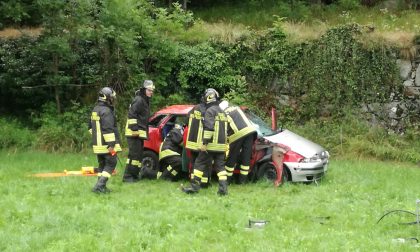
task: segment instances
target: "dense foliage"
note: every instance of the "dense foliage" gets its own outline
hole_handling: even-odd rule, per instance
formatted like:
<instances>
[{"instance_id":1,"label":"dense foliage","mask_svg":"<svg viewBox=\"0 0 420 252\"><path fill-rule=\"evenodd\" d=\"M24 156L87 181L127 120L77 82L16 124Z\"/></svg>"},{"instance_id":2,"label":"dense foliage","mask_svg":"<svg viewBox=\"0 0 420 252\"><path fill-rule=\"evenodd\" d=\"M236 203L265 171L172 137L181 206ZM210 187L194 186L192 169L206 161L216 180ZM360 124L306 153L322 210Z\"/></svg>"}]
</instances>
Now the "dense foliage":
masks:
<instances>
[{"instance_id":1,"label":"dense foliage","mask_svg":"<svg viewBox=\"0 0 420 252\"><path fill-rule=\"evenodd\" d=\"M154 80L158 88L153 100L153 110L169 104L198 102L203 91L208 87L214 87L229 100L253 108L263 116L274 106L280 112L282 123L300 124L319 118L341 119L345 117L348 111L358 111L363 104L380 104L388 102L390 95L401 93L395 63L396 55L390 47L378 46L367 47L358 41L365 31L361 25L351 25L341 26L331 29L319 39L291 45L281 27L281 18L272 27L262 32L252 32L231 43L200 37L191 33L199 23L190 12L184 10L176 2L171 9L158 8L146 1L53 1L39 0L35 3L44 10L41 20L43 31L40 37L21 37L13 39L0 39L0 100L1 114L17 117L36 132L35 144L40 148L56 150L70 148L74 150L83 149L88 141L84 131L88 112L96 100L97 90L102 86L111 86L118 91L118 104L117 109L120 125L124 125L127 106L133 94L146 77Z\"/></svg>"}]
</instances>

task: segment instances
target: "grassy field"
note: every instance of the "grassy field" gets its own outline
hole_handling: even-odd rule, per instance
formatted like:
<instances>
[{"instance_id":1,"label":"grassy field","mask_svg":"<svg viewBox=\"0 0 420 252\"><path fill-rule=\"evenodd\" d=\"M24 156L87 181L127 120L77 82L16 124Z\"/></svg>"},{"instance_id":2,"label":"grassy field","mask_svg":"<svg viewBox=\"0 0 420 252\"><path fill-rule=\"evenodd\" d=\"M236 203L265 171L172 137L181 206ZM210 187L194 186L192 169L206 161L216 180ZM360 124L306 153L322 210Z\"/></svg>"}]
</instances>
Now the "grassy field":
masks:
<instances>
[{"instance_id":1,"label":"grassy field","mask_svg":"<svg viewBox=\"0 0 420 252\"><path fill-rule=\"evenodd\" d=\"M1 151L0 156L0 212L0 251L199 251L384 251L419 250L415 242L398 243L392 239L415 237L420 240L420 226L397 224L403 222L415 221L415 215L393 213L377 224L378 219L387 211L401 209L415 212L415 201L420 198L419 188L420 168L413 164L405 163L382 162L371 160L332 160L328 174L319 185L287 184L277 189L263 182L244 186L231 186L227 197L216 196L217 185L202 191L197 195L185 195L179 191L179 184L160 181L144 181L128 185L121 183L122 169L118 166L118 173L108 185L114 191L108 195L97 195L89 191L96 181L95 177L36 178L28 175L39 172L76 170L85 165L93 165L97 162L92 154L52 154L40 152L11 152ZM270 221L263 229L247 228L249 219L262 219Z\"/></svg>"}]
</instances>

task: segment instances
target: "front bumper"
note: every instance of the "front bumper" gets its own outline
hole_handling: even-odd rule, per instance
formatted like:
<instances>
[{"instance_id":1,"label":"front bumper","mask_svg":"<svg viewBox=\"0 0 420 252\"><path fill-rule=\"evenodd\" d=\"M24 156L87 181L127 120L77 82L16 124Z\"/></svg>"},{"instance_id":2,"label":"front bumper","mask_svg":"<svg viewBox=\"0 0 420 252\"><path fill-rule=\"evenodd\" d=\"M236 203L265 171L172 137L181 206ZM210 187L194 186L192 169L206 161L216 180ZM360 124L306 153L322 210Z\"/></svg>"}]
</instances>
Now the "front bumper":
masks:
<instances>
[{"instance_id":1,"label":"front bumper","mask_svg":"<svg viewBox=\"0 0 420 252\"><path fill-rule=\"evenodd\" d=\"M324 160L326 161L316 162L305 163L293 162L284 162L285 165L289 168L291 175L291 181L294 182L311 182L317 180L318 180L323 177L326 172L328 168L328 160Z\"/></svg>"}]
</instances>

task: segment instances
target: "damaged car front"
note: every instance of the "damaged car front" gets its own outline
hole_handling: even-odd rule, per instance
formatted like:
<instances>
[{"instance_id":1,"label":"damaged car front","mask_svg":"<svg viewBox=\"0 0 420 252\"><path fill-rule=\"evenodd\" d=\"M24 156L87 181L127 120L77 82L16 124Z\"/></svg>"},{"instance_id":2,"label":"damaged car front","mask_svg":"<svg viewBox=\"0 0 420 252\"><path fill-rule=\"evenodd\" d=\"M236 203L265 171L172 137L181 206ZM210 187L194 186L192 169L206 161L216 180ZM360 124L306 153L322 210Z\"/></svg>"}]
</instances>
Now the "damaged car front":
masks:
<instances>
[{"instance_id":1,"label":"damaged car front","mask_svg":"<svg viewBox=\"0 0 420 252\"><path fill-rule=\"evenodd\" d=\"M286 129L276 130L271 129L262 119L248 110L246 113L247 117L251 120L257 129L258 133L258 137L256 149L266 149L265 156L256 161L256 169L257 178L264 177L271 180L279 180L278 167L276 172L276 166L282 162L283 165L282 178L294 182L312 182L317 181L323 177L328 170L329 154L323 147L313 142ZM273 165L270 170L270 165L266 164L268 157Z\"/></svg>"}]
</instances>

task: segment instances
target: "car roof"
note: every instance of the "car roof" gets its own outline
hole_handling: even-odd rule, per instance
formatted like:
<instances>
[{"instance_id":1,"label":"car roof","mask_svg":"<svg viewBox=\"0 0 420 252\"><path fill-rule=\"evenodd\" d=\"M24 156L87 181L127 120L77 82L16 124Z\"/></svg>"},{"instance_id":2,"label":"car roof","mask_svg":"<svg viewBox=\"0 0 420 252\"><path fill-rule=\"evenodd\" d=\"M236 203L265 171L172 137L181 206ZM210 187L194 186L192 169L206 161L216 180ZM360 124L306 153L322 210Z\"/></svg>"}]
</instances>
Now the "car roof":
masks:
<instances>
[{"instance_id":1,"label":"car roof","mask_svg":"<svg viewBox=\"0 0 420 252\"><path fill-rule=\"evenodd\" d=\"M173 105L166 107L156 112L156 114L188 114L188 112L195 106L193 105Z\"/></svg>"}]
</instances>

